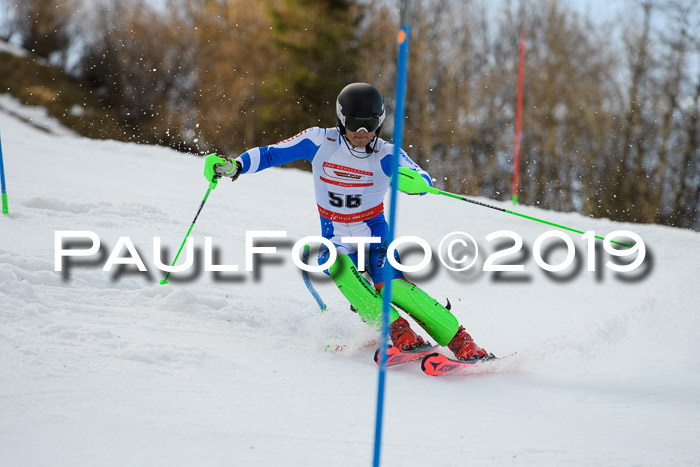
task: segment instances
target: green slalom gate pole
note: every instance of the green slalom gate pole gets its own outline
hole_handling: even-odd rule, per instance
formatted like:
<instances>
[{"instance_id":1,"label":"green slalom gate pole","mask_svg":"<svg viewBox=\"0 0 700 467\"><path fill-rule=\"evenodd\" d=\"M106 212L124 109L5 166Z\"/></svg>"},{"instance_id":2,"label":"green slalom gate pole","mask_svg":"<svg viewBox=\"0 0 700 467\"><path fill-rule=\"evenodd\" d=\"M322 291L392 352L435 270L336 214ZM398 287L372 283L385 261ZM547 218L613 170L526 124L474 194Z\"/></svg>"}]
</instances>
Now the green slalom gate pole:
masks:
<instances>
[{"instance_id":1,"label":"green slalom gate pole","mask_svg":"<svg viewBox=\"0 0 700 467\"><path fill-rule=\"evenodd\" d=\"M209 184L210 185L203 199L191 224L175 258L171 266L175 265L187 240L202 209L207 200L209 195L211 191L216 185L216 181ZM164 285L168 283L168 279L171 273L168 271L164 279L160 281L160 284Z\"/></svg>"},{"instance_id":2,"label":"green slalom gate pole","mask_svg":"<svg viewBox=\"0 0 700 467\"><path fill-rule=\"evenodd\" d=\"M510 214L520 217L538 222L555 227L585 235L584 231L579 230L523 214L470 199L463 196L443 191L429 185L421 175L417 172L402 166L399 170L399 190L411 194L430 193L449 197ZM611 240L612 243L631 248L633 245L623 243ZM595 234L596 239L604 240L604 238Z\"/></svg>"},{"instance_id":3,"label":"green slalom gate pole","mask_svg":"<svg viewBox=\"0 0 700 467\"><path fill-rule=\"evenodd\" d=\"M2 152L2 145L0 139L0 185L1 189L2 211L4 215L9 215L8 200L6 190L4 171L3 157Z\"/></svg>"}]
</instances>

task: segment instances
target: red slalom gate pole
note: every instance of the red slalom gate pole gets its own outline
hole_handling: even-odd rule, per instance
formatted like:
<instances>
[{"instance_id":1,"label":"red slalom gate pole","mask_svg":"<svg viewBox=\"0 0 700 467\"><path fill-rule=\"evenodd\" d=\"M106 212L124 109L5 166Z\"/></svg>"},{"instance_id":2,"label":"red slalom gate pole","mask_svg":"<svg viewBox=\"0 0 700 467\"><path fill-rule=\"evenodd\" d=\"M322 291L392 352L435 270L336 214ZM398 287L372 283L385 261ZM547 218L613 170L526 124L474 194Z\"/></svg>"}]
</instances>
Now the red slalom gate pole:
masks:
<instances>
[{"instance_id":1,"label":"red slalom gate pole","mask_svg":"<svg viewBox=\"0 0 700 467\"><path fill-rule=\"evenodd\" d=\"M523 86L524 64L525 36L524 38L525 31L521 29L520 43L519 66L518 90L517 99L516 121L515 142L514 165L512 201L514 205L518 205L518 182L519 164L520 142L521 123L522 111L522 94Z\"/></svg>"}]
</instances>

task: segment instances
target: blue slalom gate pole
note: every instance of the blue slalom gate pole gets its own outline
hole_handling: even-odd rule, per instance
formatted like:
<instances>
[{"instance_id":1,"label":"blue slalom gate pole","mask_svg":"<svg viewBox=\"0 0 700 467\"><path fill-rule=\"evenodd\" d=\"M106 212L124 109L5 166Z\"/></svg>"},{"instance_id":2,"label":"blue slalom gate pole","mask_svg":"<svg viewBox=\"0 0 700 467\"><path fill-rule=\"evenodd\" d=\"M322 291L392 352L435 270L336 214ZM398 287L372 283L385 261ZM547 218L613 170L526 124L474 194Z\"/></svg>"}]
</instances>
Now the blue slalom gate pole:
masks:
<instances>
[{"instance_id":1,"label":"blue slalom gate pole","mask_svg":"<svg viewBox=\"0 0 700 467\"><path fill-rule=\"evenodd\" d=\"M397 193L399 152L402 146L407 72L409 33L409 25L407 7L407 0L400 0L401 25L398 32L397 41L399 46L397 72L396 101L393 142L394 150L391 161L391 192L388 229L386 243L387 247L394 240ZM380 461L386 370L389 322L392 288L393 269L386 258L387 263L384 269L384 277L382 319L382 328L380 344L379 370L376 417L373 467L379 467Z\"/></svg>"},{"instance_id":2,"label":"blue slalom gate pole","mask_svg":"<svg viewBox=\"0 0 700 467\"><path fill-rule=\"evenodd\" d=\"M2 211L4 215L9 215L8 202L6 190L4 171L4 166L3 161L2 150L1 137L0 140L0 181L2 204Z\"/></svg>"}]
</instances>

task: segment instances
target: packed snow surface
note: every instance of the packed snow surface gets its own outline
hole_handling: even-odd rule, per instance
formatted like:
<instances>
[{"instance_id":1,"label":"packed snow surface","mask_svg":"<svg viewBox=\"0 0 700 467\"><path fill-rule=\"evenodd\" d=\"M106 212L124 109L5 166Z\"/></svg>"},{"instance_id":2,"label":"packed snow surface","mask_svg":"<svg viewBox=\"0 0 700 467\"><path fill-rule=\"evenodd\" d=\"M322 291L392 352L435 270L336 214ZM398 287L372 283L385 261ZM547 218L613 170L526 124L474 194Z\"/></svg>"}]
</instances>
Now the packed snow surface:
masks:
<instances>
[{"instance_id":1,"label":"packed snow surface","mask_svg":"<svg viewBox=\"0 0 700 467\"><path fill-rule=\"evenodd\" d=\"M15 100L3 98L0 124L10 215L0 217L0 465L7 466L249 466L364 466L372 464L378 372L372 359L376 332L361 322L332 283L321 273L310 274L329 311L322 313L307 290L290 254L296 240L320 233L310 173L279 168L220 182L205 204L193 230L196 265L160 284L164 274L155 267L154 236L161 239L163 263L171 263L206 191L202 159L164 148L80 138L68 131L40 131L45 113L20 108ZM562 272L547 274L534 262L535 240L553 227L445 197L399 195L397 234L423 237L436 251L442 237L457 230L472 234L481 248L477 263L469 272L451 272L434 257L430 269L408 276L439 301L449 298L456 316L481 346L498 355L513 355L477 375L426 377L415 362L388 370L381 465L698 465L700 461L700 234L666 227L617 223L490 200L480 201L602 236L617 230L631 230L643 239L648 253L641 267L632 273L616 273L604 265L611 257L596 240L595 271L588 271L588 242L568 231L576 248L574 264ZM93 231L100 239L100 251L93 256L64 260L63 271L55 271L56 231ZM495 263L524 264L524 272L483 272L485 258L514 243L504 238L488 242L486 236L501 229L516 232L525 242L522 250ZM276 246L277 254L261 254L253 272L246 272L246 231L286 231L286 237L255 241L257 246ZM204 272L204 237L212 237L215 264L239 265L239 272ZM135 265L114 265L109 273L102 270L116 246L122 245L112 258L130 258L129 241L148 270L141 273ZM563 262L566 250L560 240L547 259L552 264ZM403 247L405 263L418 264L421 251ZM88 248L84 241L63 247ZM344 352L326 351L344 345Z\"/></svg>"}]
</instances>

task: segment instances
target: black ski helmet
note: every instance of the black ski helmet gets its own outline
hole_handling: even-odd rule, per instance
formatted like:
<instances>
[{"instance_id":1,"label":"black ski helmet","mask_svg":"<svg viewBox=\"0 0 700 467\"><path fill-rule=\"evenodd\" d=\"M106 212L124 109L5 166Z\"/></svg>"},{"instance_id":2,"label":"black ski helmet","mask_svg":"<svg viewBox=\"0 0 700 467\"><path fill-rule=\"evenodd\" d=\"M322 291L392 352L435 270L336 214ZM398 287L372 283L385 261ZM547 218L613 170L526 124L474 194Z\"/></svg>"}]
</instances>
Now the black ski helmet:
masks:
<instances>
[{"instance_id":1,"label":"black ski helmet","mask_svg":"<svg viewBox=\"0 0 700 467\"><path fill-rule=\"evenodd\" d=\"M377 89L370 84L359 82L350 84L343 88L339 94L336 101L336 112L338 119L338 128L344 136L347 129L354 132L364 128L368 132L376 131L377 136L380 131L385 118L385 100Z\"/></svg>"}]
</instances>

